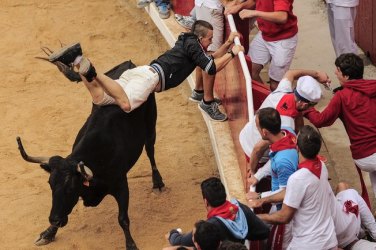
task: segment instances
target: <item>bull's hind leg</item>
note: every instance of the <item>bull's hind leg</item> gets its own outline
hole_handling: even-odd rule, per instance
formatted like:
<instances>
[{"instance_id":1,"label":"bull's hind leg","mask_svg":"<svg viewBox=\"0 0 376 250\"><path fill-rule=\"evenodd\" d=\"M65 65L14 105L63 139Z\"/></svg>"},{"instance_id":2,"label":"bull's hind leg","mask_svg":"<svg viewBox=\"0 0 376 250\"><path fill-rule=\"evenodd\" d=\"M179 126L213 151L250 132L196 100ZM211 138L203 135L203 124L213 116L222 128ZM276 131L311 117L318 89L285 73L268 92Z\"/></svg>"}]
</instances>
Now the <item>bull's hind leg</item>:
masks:
<instances>
[{"instance_id":1,"label":"bull's hind leg","mask_svg":"<svg viewBox=\"0 0 376 250\"><path fill-rule=\"evenodd\" d=\"M155 154L154 146L156 141L156 128L157 110L155 100L155 96L153 92L149 97L149 98L147 102L148 105L146 117L146 125L147 123L146 133L145 148L151 165L152 173L153 189L158 189L162 192L162 188L166 186L165 185L158 169L156 165L154 154Z\"/></svg>"},{"instance_id":2,"label":"bull's hind leg","mask_svg":"<svg viewBox=\"0 0 376 250\"><path fill-rule=\"evenodd\" d=\"M166 185L163 182L162 176L161 176L156 164L154 156L154 152L155 134L153 138L147 137L145 145L145 147L148 157L150 161L152 172L153 189L158 189L162 192L162 188Z\"/></svg>"},{"instance_id":3,"label":"bull's hind leg","mask_svg":"<svg viewBox=\"0 0 376 250\"><path fill-rule=\"evenodd\" d=\"M128 186L127 179L125 179L124 183L122 183L118 190L113 195L117 201L119 210L118 221L124 233L126 241L126 250L138 250L138 249L134 240L131 235L130 228L130 223L128 214L129 196L129 190Z\"/></svg>"}]
</instances>

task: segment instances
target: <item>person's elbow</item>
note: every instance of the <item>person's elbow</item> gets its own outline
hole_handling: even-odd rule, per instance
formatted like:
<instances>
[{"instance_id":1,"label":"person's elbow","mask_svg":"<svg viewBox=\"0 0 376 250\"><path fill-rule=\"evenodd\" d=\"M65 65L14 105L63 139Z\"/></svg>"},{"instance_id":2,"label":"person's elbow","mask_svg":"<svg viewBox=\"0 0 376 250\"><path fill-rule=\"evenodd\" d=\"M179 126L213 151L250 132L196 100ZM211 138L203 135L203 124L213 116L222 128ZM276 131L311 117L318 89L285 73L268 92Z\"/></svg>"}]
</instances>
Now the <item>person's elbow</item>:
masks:
<instances>
[{"instance_id":1,"label":"person's elbow","mask_svg":"<svg viewBox=\"0 0 376 250\"><path fill-rule=\"evenodd\" d=\"M125 112L127 113L131 111L131 105L129 104L130 103L122 100L121 100L117 102L119 107Z\"/></svg>"},{"instance_id":2,"label":"person's elbow","mask_svg":"<svg viewBox=\"0 0 376 250\"><path fill-rule=\"evenodd\" d=\"M276 18L276 23L279 24L286 24L288 20L288 16L287 12L278 12L278 14Z\"/></svg>"},{"instance_id":3,"label":"person's elbow","mask_svg":"<svg viewBox=\"0 0 376 250\"><path fill-rule=\"evenodd\" d=\"M279 224L287 224L291 221L292 217L286 216L282 217L281 217L279 221Z\"/></svg>"}]
</instances>

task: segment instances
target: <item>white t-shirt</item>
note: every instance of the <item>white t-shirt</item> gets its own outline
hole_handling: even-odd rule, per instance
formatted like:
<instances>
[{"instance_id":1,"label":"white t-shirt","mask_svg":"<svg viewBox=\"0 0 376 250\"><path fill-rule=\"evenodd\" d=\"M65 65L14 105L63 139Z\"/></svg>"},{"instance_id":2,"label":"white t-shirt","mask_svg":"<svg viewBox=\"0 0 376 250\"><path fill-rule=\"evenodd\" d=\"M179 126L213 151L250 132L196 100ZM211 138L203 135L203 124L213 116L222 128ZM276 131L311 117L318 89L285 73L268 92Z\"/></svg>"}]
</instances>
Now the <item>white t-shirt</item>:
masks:
<instances>
[{"instance_id":1,"label":"white t-shirt","mask_svg":"<svg viewBox=\"0 0 376 250\"><path fill-rule=\"evenodd\" d=\"M260 134L257 129L255 121L255 117L250 120L240 132L239 137L239 141L245 154L249 157L256 143L262 139ZM291 82L285 78L279 82L277 89L268 95L260 107L259 109L269 107L276 108L278 104L281 100L283 96L293 91ZM289 127L293 129L295 128L294 118L282 115L281 116L281 127Z\"/></svg>"},{"instance_id":2,"label":"white t-shirt","mask_svg":"<svg viewBox=\"0 0 376 250\"><path fill-rule=\"evenodd\" d=\"M355 240L358 239L358 235L360 231L360 219L357 218L355 214L351 213L346 213L343 209L343 205L345 201L341 202L337 200L333 193L331 201L332 211L332 217L334 222L338 243L338 247L344 248L345 247Z\"/></svg>"},{"instance_id":3,"label":"white t-shirt","mask_svg":"<svg viewBox=\"0 0 376 250\"><path fill-rule=\"evenodd\" d=\"M195 6L204 6L208 8L213 9L222 10L223 8L222 3L218 0L195 0Z\"/></svg>"},{"instance_id":4,"label":"white t-shirt","mask_svg":"<svg viewBox=\"0 0 376 250\"><path fill-rule=\"evenodd\" d=\"M337 246L337 242L333 220L331 216L331 201L334 195L328 182L328 171L323 163L320 179L319 179L307 169L300 169L290 176L287 185L285 198L283 203L290 207L297 209L293 218L293 237L288 249L300 250L305 249L330 249Z\"/></svg>"},{"instance_id":5,"label":"white t-shirt","mask_svg":"<svg viewBox=\"0 0 376 250\"><path fill-rule=\"evenodd\" d=\"M375 218L363 198L359 195L357 191L353 189L348 189L338 193L336 196L337 201L342 207L344 203L348 200L350 200L358 205L359 211L359 215L357 218L359 226L360 224L368 231L368 232L373 239L376 239L376 223ZM356 225L355 228L357 228L358 227Z\"/></svg>"}]
</instances>

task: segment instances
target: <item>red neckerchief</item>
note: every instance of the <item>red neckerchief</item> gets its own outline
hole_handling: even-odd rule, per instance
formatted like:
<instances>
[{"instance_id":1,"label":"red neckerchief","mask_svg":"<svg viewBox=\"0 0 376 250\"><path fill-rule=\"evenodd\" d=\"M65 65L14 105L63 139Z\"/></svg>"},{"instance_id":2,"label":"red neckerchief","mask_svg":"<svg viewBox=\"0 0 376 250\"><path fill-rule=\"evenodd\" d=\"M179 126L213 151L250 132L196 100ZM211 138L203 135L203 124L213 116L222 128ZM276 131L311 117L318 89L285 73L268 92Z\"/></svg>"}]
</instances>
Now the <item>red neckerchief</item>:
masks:
<instances>
[{"instance_id":1,"label":"red neckerchief","mask_svg":"<svg viewBox=\"0 0 376 250\"><path fill-rule=\"evenodd\" d=\"M276 109L280 114L281 115L290 117L294 118L298 116L299 114L299 113L296 109L296 104L295 97L293 93L289 94L285 94L278 103L276 107Z\"/></svg>"},{"instance_id":2,"label":"red neckerchief","mask_svg":"<svg viewBox=\"0 0 376 250\"><path fill-rule=\"evenodd\" d=\"M317 158L310 160L312 159L307 159L299 164L298 167L298 169L306 168L307 169L316 176L320 179L322 167L322 162L316 157Z\"/></svg>"},{"instance_id":3,"label":"red neckerchief","mask_svg":"<svg viewBox=\"0 0 376 250\"><path fill-rule=\"evenodd\" d=\"M282 150L291 149L295 149L297 141L296 140L296 136L287 130L282 129L284 130L280 130L285 133L285 136L281 139L270 145L270 150L273 152L277 152Z\"/></svg>"},{"instance_id":4,"label":"red neckerchief","mask_svg":"<svg viewBox=\"0 0 376 250\"><path fill-rule=\"evenodd\" d=\"M235 220L237 213L239 209L238 206L235 205L228 201L226 201L223 205L213 208L212 210L208 212L207 217L209 220L211 217L218 216L222 218L225 219Z\"/></svg>"},{"instance_id":5,"label":"red neckerchief","mask_svg":"<svg viewBox=\"0 0 376 250\"><path fill-rule=\"evenodd\" d=\"M352 213L356 215L357 218L359 214L359 208L357 204L350 200L347 200L344 204L343 210L347 213Z\"/></svg>"}]
</instances>

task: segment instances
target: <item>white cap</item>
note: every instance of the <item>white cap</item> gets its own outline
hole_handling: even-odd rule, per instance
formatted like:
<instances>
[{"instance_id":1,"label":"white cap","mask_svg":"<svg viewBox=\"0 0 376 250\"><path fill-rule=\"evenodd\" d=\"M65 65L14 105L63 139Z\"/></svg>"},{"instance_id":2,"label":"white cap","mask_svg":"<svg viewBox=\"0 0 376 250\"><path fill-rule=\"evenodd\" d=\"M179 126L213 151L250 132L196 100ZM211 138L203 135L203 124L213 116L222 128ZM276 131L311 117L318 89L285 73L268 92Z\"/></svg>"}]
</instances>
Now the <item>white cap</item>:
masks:
<instances>
[{"instance_id":1,"label":"white cap","mask_svg":"<svg viewBox=\"0 0 376 250\"><path fill-rule=\"evenodd\" d=\"M315 102L316 103L320 101L322 95L322 91L321 90L320 85L313 77L309 76L303 76L298 79L296 90L299 95L305 99L311 102Z\"/></svg>"}]
</instances>

